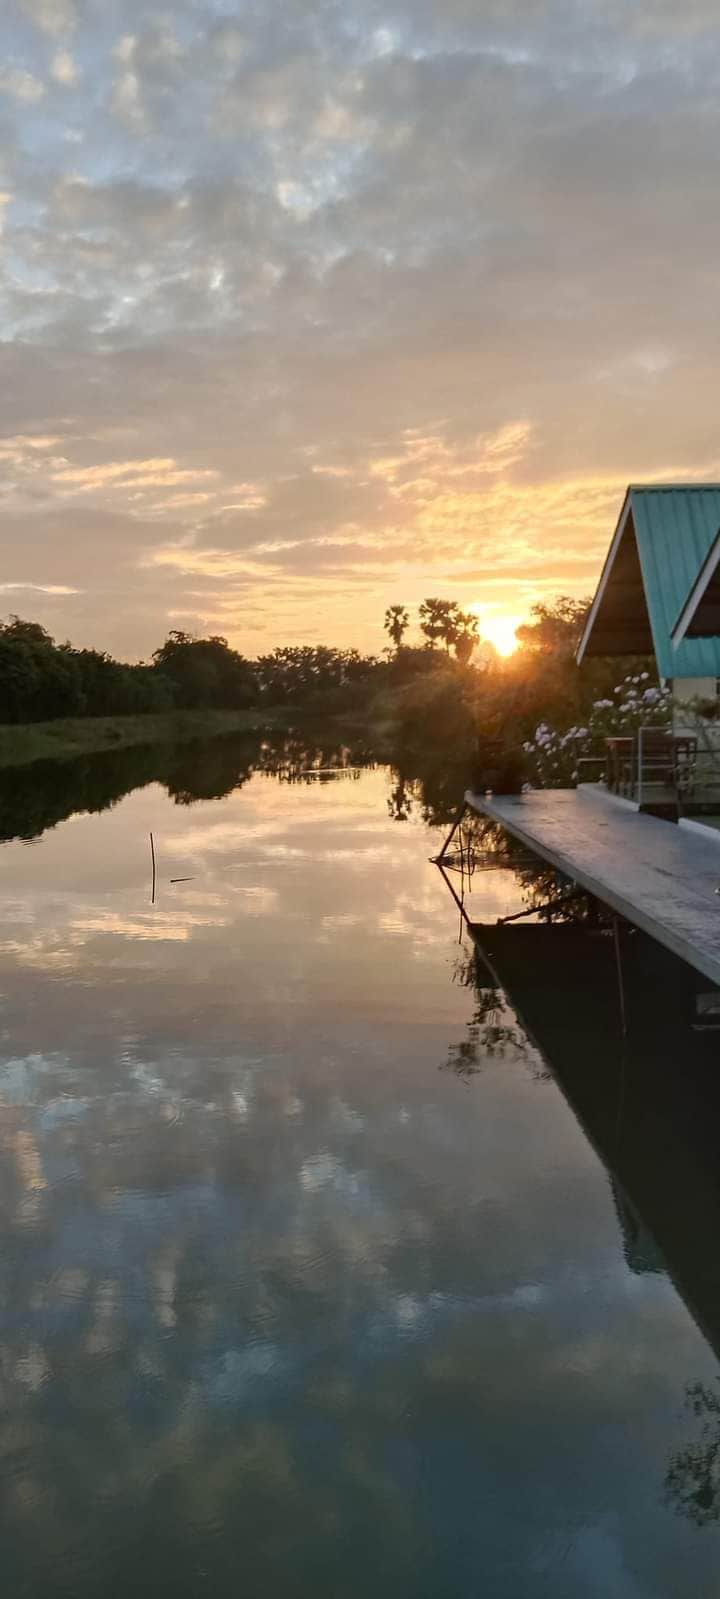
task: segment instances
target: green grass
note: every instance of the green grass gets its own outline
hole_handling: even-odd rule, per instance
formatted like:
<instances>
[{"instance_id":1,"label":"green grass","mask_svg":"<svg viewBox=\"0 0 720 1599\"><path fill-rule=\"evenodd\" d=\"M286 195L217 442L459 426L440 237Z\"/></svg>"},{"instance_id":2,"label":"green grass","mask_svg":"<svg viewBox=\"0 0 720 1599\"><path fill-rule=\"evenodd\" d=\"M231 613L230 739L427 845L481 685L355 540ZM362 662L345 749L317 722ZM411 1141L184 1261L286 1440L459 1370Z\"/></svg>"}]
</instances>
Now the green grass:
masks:
<instances>
[{"instance_id":1,"label":"green grass","mask_svg":"<svg viewBox=\"0 0 720 1599\"><path fill-rule=\"evenodd\" d=\"M22 725L0 725L0 768L27 764L40 759L63 757L116 749L141 744L161 742L178 742L238 731L259 731L283 725L282 713L250 709L237 711L205 710L96 718L77 718Z\"/></svg>"}]
</instances>

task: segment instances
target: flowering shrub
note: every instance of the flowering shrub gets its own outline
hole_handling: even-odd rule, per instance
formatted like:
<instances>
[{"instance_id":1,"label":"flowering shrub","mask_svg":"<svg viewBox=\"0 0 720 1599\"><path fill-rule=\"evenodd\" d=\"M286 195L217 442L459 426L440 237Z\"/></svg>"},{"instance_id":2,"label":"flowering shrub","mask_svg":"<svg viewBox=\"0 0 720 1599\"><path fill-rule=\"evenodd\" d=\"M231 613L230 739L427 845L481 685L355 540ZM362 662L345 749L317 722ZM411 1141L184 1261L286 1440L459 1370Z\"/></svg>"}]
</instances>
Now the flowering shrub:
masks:
<instances>
[{"instance_id":1,"label":"flowering shrub","mask_svg":"<svg viewBox=\"0 0 720 1599\"><path fill-rule=\"evenodd\" d=\"M603 740L608 737L634 734L640 727L667 727L670 721L672 698L669 690L652 685L647 672L626 676L614 690L612 698L601 698L595 702L585 725L573 726L562 733L543 722L538 725L532 738L523 744L528 759L530 783L541 788L567 786L578 779L578 758L603 754Z\"/></svg>"}]
</instances>

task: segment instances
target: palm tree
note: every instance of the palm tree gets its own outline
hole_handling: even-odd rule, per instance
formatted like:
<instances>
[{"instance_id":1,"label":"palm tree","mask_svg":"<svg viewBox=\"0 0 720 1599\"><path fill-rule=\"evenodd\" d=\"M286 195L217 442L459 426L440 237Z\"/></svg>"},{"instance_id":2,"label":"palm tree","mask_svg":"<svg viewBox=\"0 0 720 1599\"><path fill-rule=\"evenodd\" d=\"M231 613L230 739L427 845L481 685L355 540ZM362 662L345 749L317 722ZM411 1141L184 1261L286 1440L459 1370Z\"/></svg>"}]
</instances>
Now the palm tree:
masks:
<instances>
[{"instance_id":1,"label":"palm tree","mask_svg":"<svg viewBox=\"0 0 720 1599\"><path fill-rule=\"evenodd\" d=\"M384 626L398 652L401 647L403 636L409 625L410 621L409 613L404 606L396 604L388 608L385 613Z\"/></svg>"},{"instance_id":2,"label":"palm tree","mask_svg":"<svg viewBox=\"0 0 720 1599\"><path fill-rule=\"evenodd\" d=\"M448 649L447 631L449 624L449 611L452 603L438 598L426 598L419 607L420 624L421 630L426 636L428 649L434 650L436 641L441 638L445 638Z\"/></svg>"},{"instance_id":3,"label":"palm tree","mask_svg":"<svg viewBox=\"0 0 720 1599\"><path fill-rule=\"evenodd\" d=\"M442 636L447 651L449 655L451 646L456 645L460 631L462 614L457 603L453 601L443 601L443 623Z\"/></svg>"},{"instance_id":4,"label":"palm tree","mask_svg":"<svg viewBox=\"0 0 720 1599\"><path fill-rule=\"evenodd\" d=\"M459 634L463 617L456 601L436 598L428 598L420 605L421 630L426 634L429 649L434 649L437 638L443 640L448 654L452 645L456 644Z\"/></svg>"},{"instance_id":5,"label":"palm tree","mask_svg":"<svg viewBox=\"0 0 720 1599\"><path fill-rule=\"evenodd\" d=\"M478 640L478 618L471 613L459 611L456 620L457 626L454 640L456 657L462 665L468 664Z\"/></svg>"}]
</instances>

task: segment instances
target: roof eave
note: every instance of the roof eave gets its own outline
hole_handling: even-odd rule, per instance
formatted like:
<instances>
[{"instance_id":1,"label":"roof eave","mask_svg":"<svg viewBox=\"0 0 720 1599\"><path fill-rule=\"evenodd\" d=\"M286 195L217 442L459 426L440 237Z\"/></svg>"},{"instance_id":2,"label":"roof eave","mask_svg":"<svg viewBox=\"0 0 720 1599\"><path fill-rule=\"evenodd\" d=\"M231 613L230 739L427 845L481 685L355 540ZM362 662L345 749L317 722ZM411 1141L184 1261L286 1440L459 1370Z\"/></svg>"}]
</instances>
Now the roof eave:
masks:
<instances>
[{"instance_id":1,"label":"roof eave","mask_svg":"<svg viewBox=\"0 0 720 1599\"><path fill-rule=\"evenodd\" d=\"M607 586L625 529L631 506L633 487L631 484L627 489L614 535L606 557L594 597L576 653L575 658L578 665L582 663Z\"/></svg>"},{"instance_id":2,"label":"roof eave","mask_svg":"<svg viewBox=\"0 0 720 1599\"><path fill-rule=\"evenodd\" d=\"M720 529L691 588L684 605L671 631L671 640L675 650L682 643L703 599L710 582L720 563Z\"/></svg>"}]
</instances>

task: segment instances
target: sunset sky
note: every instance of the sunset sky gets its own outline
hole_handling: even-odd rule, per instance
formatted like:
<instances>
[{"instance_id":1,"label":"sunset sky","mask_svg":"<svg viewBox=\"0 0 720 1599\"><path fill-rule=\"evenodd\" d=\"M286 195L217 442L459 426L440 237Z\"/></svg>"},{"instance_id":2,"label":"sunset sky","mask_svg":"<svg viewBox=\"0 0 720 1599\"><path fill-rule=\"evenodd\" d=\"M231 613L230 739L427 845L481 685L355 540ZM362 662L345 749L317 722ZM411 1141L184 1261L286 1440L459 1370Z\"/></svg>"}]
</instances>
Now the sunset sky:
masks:
<instances>
[{"instance_id":1,"label":"sunset sky","mask_svg":"<svg viewBox=\"0 0 720 1599\"><path fill-rule=\"evenodd\" d=\"M714 0L547 0L409 0L395 7L369 0L179 1L155 8L138 0L4 0L0 81L0 217L2 221L1 610L39 618L59 637L143 657L171 626L224 633L250 656L277 643L333 642L380 650L384 606L439 593L476 607L485 635L503 641L536 599L591 590L628 480L720 477L718 376L720 249L720 22Z\"/></svg>"}]
</instances>

